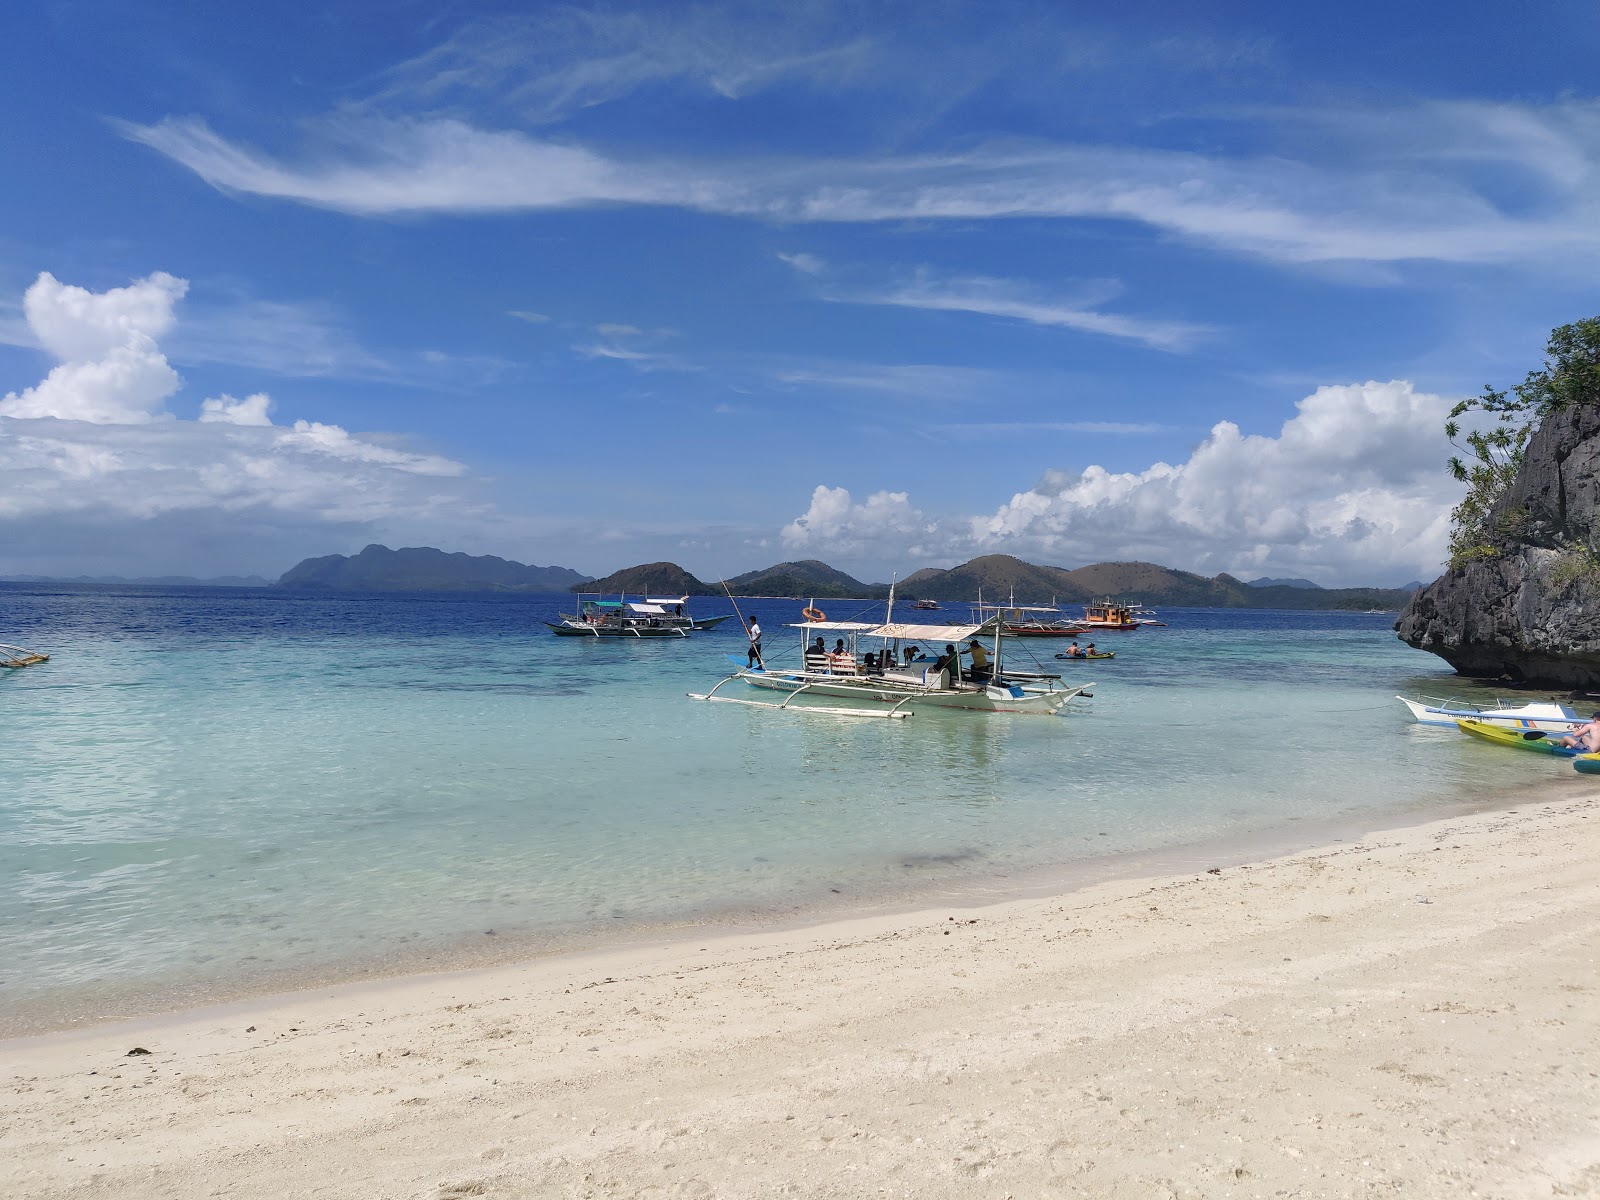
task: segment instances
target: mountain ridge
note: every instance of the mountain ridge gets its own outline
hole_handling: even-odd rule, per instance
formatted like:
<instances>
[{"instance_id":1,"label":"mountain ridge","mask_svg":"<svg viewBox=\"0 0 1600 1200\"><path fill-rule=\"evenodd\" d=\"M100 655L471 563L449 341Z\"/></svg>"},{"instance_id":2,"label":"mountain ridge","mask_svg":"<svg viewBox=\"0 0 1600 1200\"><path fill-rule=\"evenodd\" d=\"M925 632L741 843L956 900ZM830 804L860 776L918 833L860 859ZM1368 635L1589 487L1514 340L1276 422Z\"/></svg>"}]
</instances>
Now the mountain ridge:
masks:
<instances>
[{"instance_id":1,"label":"mountain ridge","mask_svg":"<svg viewBox=\"0 0 1600 1200\"><path fill-rule=\"evenodd\" d=\"M589 578L568 568L531 566L490 555L473 556L460 552L448 553L433 547L408 547L397 550L371 543L355 556L337 554L305 559L281 575L276 586L304 590L417 591L514 591L547 592L564 590Z\"/></svg>"}]
</instances>

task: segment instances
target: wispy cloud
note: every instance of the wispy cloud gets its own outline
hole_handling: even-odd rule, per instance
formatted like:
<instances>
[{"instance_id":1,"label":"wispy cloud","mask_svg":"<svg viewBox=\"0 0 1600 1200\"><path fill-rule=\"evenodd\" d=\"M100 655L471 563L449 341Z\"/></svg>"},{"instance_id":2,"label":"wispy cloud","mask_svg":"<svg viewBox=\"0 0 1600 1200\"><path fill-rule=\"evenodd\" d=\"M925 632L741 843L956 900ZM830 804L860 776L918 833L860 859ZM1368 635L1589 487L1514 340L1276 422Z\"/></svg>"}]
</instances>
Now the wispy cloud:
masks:
<instances>
[{"instance_id":1,"label":"wispy cloud","mask_svg":"<svg viewBox=\"0 0 1600 1200\"><path fill-rule=\"evenodd\" d=\"M1147 422L1063 421L1013 421L998 422L946 423L931 427L941 432L962 436L986 436L1007 437L1020 434L1035 433L1100 434L1109 435L1141 435L1170 432L1174 427L1163 423Z\"/></svg>"},{"instance_id":2,"label":"wispy cloud","mask_svg":"<svg viewBox=\"0 0 1600 1200\"><path fill-rule=\"evenodd\" d=\"M836 297L853 303L878 304L937 311L964 312L1005 318L1081 332L1136 341L1166 351L1183 351L1213 331L1210 327L1192 323L1148 319L1099 311L1094 302L1119 289L1104 283L1084 284L1078 297L1048 299L1030 295L1026 286L1014 281L982 277L937 280L924 271L911 283L890 289Z\"/></svg>"},{"instance_id":3,"label":"wispy cloud","mask_svg":"<svg viewBox=\"0 0 1600 1200\"><path fill-rule=\"evenodd\" d=\"M531 324L542 324L550 321L550 317L541 313L525 310L507 310L507 315L524 322Z\"/></svg>"},{"instance_id":4,"label":"wispy cloud","mask_svg":"<svg viewBox=\"0 0 1600 1200\"><path fill-rule=\"evenodd\" d=\"M792 254L779 252L776 257L796 270L809 275L818 275L825 269L826 265L823 260L812 254L801 252Z\"/></svg>"},{"instance_id":5,"label":"wispy cloud","mask_svg":"<svg viewBox=\"0 0 1600 1200\"><path fill-rule=\"evenodd\" d=\"M338 118L318 126L320 156L297 164L229 141L193 117L121 126L125 134L184 165L221 190L275 197L361 215L558 209L623 204L670 206L748 218L794 222L969 221L1020 217L1131 222L1192 243L1286 263L1437 261L1459 263L1593 260L1600 247L1600 103L1571 101L1547 107L1488 104L1423 105L1376 114L1255 113L1235 118L1258 134L1316 120L1342 131L1344 143L1328 151L1319 138L1270 156L1204 155L1172 149L1019 142L989 144L955 154L839 159L625 159L579 145L447 119ZM1498 199L1508 186L1521 194L1515 206Z\"/></svg>"}]
</instances>

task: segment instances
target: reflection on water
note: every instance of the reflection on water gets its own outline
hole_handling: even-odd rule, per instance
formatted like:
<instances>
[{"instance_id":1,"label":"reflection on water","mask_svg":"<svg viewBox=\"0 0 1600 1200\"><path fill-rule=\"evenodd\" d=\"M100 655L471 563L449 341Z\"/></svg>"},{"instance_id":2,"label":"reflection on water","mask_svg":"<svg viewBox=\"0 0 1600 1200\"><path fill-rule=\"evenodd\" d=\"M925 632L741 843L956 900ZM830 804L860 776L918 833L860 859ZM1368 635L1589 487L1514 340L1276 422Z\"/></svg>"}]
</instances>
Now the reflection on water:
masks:
<instances>
[{"instance_id":1,"label":"reflection on water","mask_svg":"<svg viewBox=\"0 0 1600 1200\"><path fill-rule=\"evenodd\" d=\"M1097 698L1055 718L921 712L905 722L808 715L686 701L727 672L726 654L744 646L736 625L686 640L616 643L552 638L538 623L563 597L350 597L147 589L0 588L9 637L54 652L50 665L7 677L0 689L8 788L0 802L0 994L7 1002L96 981L189 981L405 953L449 939L688 919L707 912L786 908L820 897L866 897L1098 855L1197 841L1303 818L1459 803L1472 791L1511 785L1538 768L1454 734L1408 725L1393 693L1472 690L1394 641L1387 619L1356 615L1170 611L1171 627L1116 639L1117 659L1090 665ZM772 631L797 616L793 601L746 605Z\"/></svg>"}]
</instances>

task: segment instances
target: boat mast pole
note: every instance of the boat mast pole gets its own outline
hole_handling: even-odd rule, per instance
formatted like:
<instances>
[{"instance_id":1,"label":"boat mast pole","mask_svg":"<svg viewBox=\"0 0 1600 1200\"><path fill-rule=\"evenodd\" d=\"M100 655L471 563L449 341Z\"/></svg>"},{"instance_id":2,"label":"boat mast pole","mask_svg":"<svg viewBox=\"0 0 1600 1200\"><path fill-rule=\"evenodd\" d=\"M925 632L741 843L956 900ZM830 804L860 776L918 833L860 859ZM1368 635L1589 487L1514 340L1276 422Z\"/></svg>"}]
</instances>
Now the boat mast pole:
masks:
<instances>
[{"instance_id":1,"label":"boat mast pole","mask_svg":"<svg viewBox=\"0 0 1600 1200\"><path fill-rule=\"evenodd\" d=\"M725 579L719 580L724 589L725 593L728 597L736 615L741 622L747 637L749 637L749 626L742 616L736 602L732 596Z\"/></svg>"}]
</instances>

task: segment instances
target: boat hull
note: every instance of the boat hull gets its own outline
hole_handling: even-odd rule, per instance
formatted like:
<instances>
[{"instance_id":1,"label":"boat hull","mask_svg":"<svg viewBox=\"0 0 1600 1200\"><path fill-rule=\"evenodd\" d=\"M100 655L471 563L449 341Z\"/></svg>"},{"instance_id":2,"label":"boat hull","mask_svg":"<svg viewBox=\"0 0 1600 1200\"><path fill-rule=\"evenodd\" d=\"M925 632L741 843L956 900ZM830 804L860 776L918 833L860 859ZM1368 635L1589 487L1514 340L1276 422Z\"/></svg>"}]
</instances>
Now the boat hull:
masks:
<instances>
[{"instance_id":1,"label":"boat hull","mask_svg":"<svg viewBox=\"0 0 1600 1200\"><path fill-rule=\"evenodd\" d=\"M1003 685L971 690L931 690L864 677L842 677L832 680L793 673L740 671L740 677L751 686L777 691L792 692L891 704L905 703L907 708L938 708L993 712L1026 712L1053 713L1068 702L1080 689L1035 690L1018 685Z\"/></svg>"},{"instance_id":2,"label":"boat hull","mask_svg":"<svg viewBox=\"0 0 1600 1200\"><path fill-rule=\"evenodd\" d=\"M545 622L546 626L559 637L582 637L594 639L622 639L631 640L651 638L684 638L691 630L677 627L630 627L608 628L598 626L574 625Z\"/></svg>"},{"instance_id":3,"label":"boat hull","mask_svg":"<svg viewBox=\"0 0 1600 1200\"><path fill-rule=\"evenodd\" d=\"M1574 757L1573 762L1574 769L1579 773L1589 775L1600 775L1600 754L1582 754Z\"/></svg>"},{"instance_id":4,"label":"boat hull","mask_svg":"<svg viewBox=\"0 0 1600 1200\"><path fill-rule=\"evenodd\" d=\"M1583 718L1564 706L1552 703L1540 703L1495 709L1478 709L1451 705L1447 702L1431 705L1401 696L1396 698L1401 700L1418 723L1447 727L1456 725L1459 720L1469 719L1493 725L1522 730L1540 730L1564 733L1583 723Z\"/></svg>"}]
</instances>

